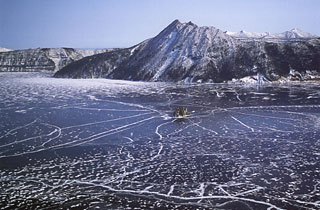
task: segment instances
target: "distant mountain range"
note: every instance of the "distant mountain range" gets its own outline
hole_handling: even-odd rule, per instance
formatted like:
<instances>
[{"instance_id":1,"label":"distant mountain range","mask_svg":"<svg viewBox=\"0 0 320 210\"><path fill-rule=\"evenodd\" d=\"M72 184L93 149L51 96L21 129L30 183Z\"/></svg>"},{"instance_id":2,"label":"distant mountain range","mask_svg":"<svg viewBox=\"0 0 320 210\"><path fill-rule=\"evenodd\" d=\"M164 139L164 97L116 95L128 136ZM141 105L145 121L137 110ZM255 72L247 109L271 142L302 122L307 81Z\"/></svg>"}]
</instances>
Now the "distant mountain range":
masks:
<instances>
[{"instance_id":1,"label":"distant mountain range","mask_svg":"<svg viewBox=\"0 0 320 210\"><path fill-rule=\"evenodd\" d=\"M132 47L105 53L94 56L84 58L68 65L55 74L56 77L77 78L109 78L131 80L185 82L221 82L236 78L240 78L260 73L270 80L277 80L283 76L289 75L290 70L294 69L299 72L320 72L320 40L314 36L296 29L279 34L239 32L238 33L224 32L214 27L199 27L191 22L183 23L175 20L156 36Z\"/></svg>"},{"instance_id":2,"label":"distant mountain range","mask_svg":"<svg viewBox=\"0 0 320 210\"><path fill-rule=\"evenodd\" d=\"M4 52L13 51L10 49L0 47L0 52Z\"/></svg>"},{"instance_id":3,"label":"distant mountain range","mask_svg":"<svg viewBox=\"0 0 320 210\"><path fill-rule=\"evenodd\" d=\"M267 32L261 33L241 31L239 32L231 32L227 31L226 34L239 39L246 39L250 40L252 39L264 41L275 42L285 42L294 40L297 41L302 41L314 38L317 38L317 36L311 34L295 28L289 31L286 31L282 33L274 33L274 34Z\"/></svg>"},{"instance_id":4,"label":"distant mountain range","mask_svg":"<svg viewBox=\"0 0 320 210\"><path fill-rule=\"evenodd\" d=\"M28 72L47 71L51 71L55 72L59 70L68 64L85 57L101 53L111 51L107 49L97 50L88 50L68 48L42 48L22 50L12 50L1 48L6 50L0 51L0 72Z\"/></svg>"},{"instance_id":5,"label":"distant mountain range","mask_svg":"<svg viewBox=\"0 0 320 210\"><path fill-rule=\"evenodd\" d=\"M184 82L221 82L237 78L241 78L259 73L269 80L277 80L281 77L289 75L290 71L294 70L303 74L307 72L320 72L320 39L315 36L297 29L278 34L264 33L254 33L242 31L238 32L225 32L213 27L200 27L191 22L185 23L175 20L156 36L129 48L100 51L89 51L85 53L71 48L45 49L39 49L5 52L0 53L0 71L38 71L42 69L56 71L55 76L67 78L109 78L130 80Z\"/></svg>"}]
</instances>

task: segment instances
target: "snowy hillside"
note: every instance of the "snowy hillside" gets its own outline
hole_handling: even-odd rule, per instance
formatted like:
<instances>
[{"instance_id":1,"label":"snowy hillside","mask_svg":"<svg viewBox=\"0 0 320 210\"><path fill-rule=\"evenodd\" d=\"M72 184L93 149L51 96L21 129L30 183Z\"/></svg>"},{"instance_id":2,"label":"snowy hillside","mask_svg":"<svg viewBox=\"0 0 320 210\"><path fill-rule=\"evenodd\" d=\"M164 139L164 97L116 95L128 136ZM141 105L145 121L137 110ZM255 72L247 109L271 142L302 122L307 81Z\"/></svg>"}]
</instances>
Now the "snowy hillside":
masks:
<instances>
[{"instance_id":1,"label":"snowy hillside","mask_svg":"<svg viewBox=\"0 0 320 210\"><path fill-rule=\"evenodd\" d=\"M245 40L249 40L249 41L253 39L257 41L279 42L283 42L305 40L316 38L317 36L311 34L295 28L289 31L286 31L282 33L271 33L267 32L261 33L253 32L249 32L241 30L240 32L234 32L226 31L225 33L235 38Z\"/></svg>"},{"instance_id":2,"label":"snowy hillside","mask_svg":"<svg viewBox=\"0 0 320 210\"><path fill-rule=\"evenodd\" d=\"M14 72L26 72L30 71L34 72L41 71L51 71L55 72L59 70L65 66L75 61L83 58L89 56L105 52L112 51L112 49L91 50L87 50L68 48L39 48L35 49L8 51L0 53L0 72L5 72L9 71Z\"/></svg>"},{"instance_id":3,"label":"snowy hillside","mask_svg":"<svg viewBox=\"0 0 320 210\"><path fill-rule=\"evenodd\" d=\"M1 48L0 46L0 54L2 52L6 52L13 51L13 50L5 48Z\"/></svg>"},{"instance_id":4,"label":"snowy hillside","mask_svg":"<svg viewBox=\"0 0 320 210\"><path fill-rule=\"evenodd\" d=\"M77 78L106 78L132 80L185 82L221 82L259 74L264 75L268 81L276 80L283 76L287 76L292 68L299 72L312 71L320 72L320 40L314 38L309 34L296 29L286 32L278 34L262 33L251 33L243 31L236 33L224 32L214 27L200 27L191 22L183 23L175 20L156 36L132 47L105 53L84 58L68 65L55 74L56 77Z\"/></svg>"}]
</instances>

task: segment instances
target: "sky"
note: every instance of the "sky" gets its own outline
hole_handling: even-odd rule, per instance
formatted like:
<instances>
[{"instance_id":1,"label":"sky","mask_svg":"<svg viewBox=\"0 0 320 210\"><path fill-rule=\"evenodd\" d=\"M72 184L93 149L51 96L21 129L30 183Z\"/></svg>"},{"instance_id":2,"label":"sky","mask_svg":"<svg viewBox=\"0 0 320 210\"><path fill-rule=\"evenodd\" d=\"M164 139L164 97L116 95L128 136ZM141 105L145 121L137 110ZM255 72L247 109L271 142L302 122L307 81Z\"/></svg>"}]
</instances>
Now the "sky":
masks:
<instances>
[{"instance_id":1,"label":"sky","mask_svg":"<svg viewBox=\"0 0 320 210\"><path fill-rule=\"evenodd\" d=\"M185 22L191 21L200 26L213 26L224 31L238 31L243 30L253 32L265 32L280 33L295 28L320 36L320 0L0 0L0 46L12 49L21 49L51 47L98 48L129 47L155 36L175 19Z\"/></svg>"}]
</instances>

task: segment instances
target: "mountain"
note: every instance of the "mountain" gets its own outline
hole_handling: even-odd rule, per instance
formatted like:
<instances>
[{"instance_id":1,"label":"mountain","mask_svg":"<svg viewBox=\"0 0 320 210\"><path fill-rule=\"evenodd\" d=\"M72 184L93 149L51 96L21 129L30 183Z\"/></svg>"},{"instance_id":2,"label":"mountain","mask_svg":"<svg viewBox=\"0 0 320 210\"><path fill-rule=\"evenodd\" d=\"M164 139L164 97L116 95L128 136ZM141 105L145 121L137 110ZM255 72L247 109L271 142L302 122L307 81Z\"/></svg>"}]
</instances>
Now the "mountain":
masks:
<instances>
[{"instance_id":1,"label":"mountain","mask_svg":"<svg viewBox=\"0 0 320 210\"><path fill-rule=\"evenodd\" d=\"M70 64L63 68L55 74L55 77L76 78L107 78L131 80L185 82L221 82L232 79L245 77L259 73L265 76L269 80L276 80L283 76L289 75L290 70L294 69L299 72L320 72L320 40L299 31L295 29L288 32L275 35L269 34L264 35L271 37L273 41L261 39L241 39L234 35L222 31L214 27L199 27L191 22L185 23L181 23L177 20L175 20L155 37L144 41L130 48L116 50L84 58ZM248 37L265 36L261 34L240 32Z\"/></svg>"},{"instance_id":2,"label":"mountain","mask_svg":"<svg viewBox=\"0 0 320 210\"><path fill-rule=\"evenodd\" d=\"M105 77L119 79L159 81L177 81L187 77L191 78L204 77L213 78L223 80L220 78L216 78L218 71L229 68L229 63L224 63L225 60L231 60L234 55L235 45L236 40L226 34L222 31L213 27L199 27L192 23L181 23L177 20L175 20L157 36L151 39L145 41L133 47L97 56L90 57L71 64L57 72L55 76L60 77L85 78L100 77Z\"/></svg>"},{"instance_id":3,"label":"mountain","mask_svg":"<svg viewBox=\"0 0 320 210\"><path fill-rule=\"evenodd\" d=\"M68 48L39 48L35 49L19 50L0 52L0 72L5 72L9 71L13 72L26 71L51 71L55 72L59 70L63 67L77 60L84 58L84 57L110 51L105 49L97 50L87 50Z\"/></svg>"},{"instance_id":4,"label":"mountain","mask_svg":"<svg viewBox=\"0 0 320 210\"><path fill-rule=\"evenodd\" d=\"M213 27L199 27L191 22L182 24L177 19L155 37L140 44L131 49L132 55L128 58L126 62L122 62L117 69L110 74L110 78L137 80L160 81L178 81L187 78L201 79L202 77L207 78L211 78L217 80L221 80L219 72L229 69L229 62L224 62L231 60L234 55L235 47L235 40L228 36L220 30Z\"/></svg>"},{"instance_id":5,"label":"mountain","mask_svg":"<svg viewBox=\"0 0 320 210\"><path fill-rule=\"evenodd\" d=\"M317 38L317 36L311 34L295 28L289 31L286 31L282 33L274 33L274 34L267 32L262 33L250 32L245 31L241 30L240 32L234 32L226 31L225 33L237 39L250 41L253 40L258 41L273 42L277 43L282 42L303 41L315 38Z\"/></svg>"},{"instance_id":6,"label":"mountain","mask_svg":"<svg viewBox=\"0 0 320 210\"><path fill-rule=\"evenodd\" d=\"M0 52L4 52L13 51L13 50L5 48L0 47Z\"/></svg>"}]
</instances>

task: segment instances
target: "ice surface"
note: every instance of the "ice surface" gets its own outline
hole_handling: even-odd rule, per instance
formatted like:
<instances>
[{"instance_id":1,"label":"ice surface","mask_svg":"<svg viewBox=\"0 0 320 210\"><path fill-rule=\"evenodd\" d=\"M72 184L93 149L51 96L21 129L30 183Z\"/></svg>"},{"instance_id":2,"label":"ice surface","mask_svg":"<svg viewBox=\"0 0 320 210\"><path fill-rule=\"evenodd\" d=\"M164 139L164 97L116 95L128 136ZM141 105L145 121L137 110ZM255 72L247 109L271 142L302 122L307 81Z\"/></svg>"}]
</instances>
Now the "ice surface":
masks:
<instances>
[{"instance_id":1,"label":"ice surface","mask_svg":"<svg viewBox=\"0 0 320 210\"><path fill-rule=\"evenodd\" d=\"M1 208L15 208L34 209L38 207L65 208L132 209L136 207L143 209L216 209L320 209L320 203L320 89L318 83L299 83L283 85L268 84L245 86L238 84L194 84L182 85L167 83L151 83L96 79L80 80L50 78L51 74L35 73L0 73L0 184ZM187 107L190 113L190 117L178 119L173 117L173 111L178 107Z\"/></svg>"}]
</instances>

